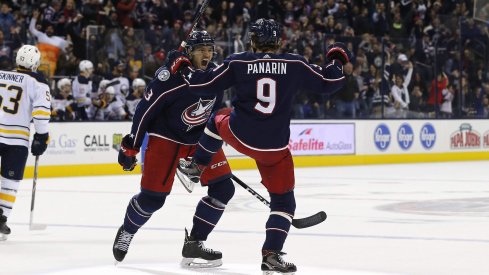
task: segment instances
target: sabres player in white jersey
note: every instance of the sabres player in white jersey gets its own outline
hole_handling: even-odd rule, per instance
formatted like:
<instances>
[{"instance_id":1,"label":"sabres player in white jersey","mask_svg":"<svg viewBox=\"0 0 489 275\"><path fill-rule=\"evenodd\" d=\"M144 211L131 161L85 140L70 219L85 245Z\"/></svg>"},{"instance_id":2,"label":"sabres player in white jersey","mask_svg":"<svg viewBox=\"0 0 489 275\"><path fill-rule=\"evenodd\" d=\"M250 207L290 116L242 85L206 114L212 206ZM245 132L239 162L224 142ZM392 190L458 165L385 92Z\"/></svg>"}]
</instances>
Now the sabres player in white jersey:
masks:
<instances>
[{"instance_id":1,"label":"sabres player in white jersey","mask_svg":"<svg viewBox=\"0 0 489 275\"><path fill-rule=\"evenodd\" d=\"M132 83L132 93L130 94L126 97L126 104L130 119L131 117L131 120L135 113L136 108L139 103L140 102L146 87L146 84L144 80L140 78L135 78Z\"/></svg>"},{"instance_id":2,"label":"sabres player in white jersey","mask_svg":"<svg viewBox=\"0 0 489 275\"><path fill-rule=\"evenodd\" d=\"M28 154L31 119L34 124L35 132L30 152L35 156L42 155L46 149L49 137L48 128L51 111L51 97L49 87L45 78L36 71L40 63L41 56L40 51L33 45L24 45L19 50L16 57L17 70L11 71L0 71L0 98L2 98L0 106L0 145L1 169L0 211L0 239L4 241L11 231L6 223L16 199L16 196L20 181L22 180Z\"/></svg>"},{"instance_id":3,"label":"sabres player in white jersey","mask_svg":"<svg viewBox=\"0 0 489 275\"><path fill-rule=\"evenodd\" d=\"M77 118L83 120L88 120L87 109L91 106L92 102L92 83L91 76L93 72L94 68L92 62L88 60L82 60L79 65L79 69L80 73L73 82L72 87L73 95L74 99L77 104Z\"/></svg>"}]
</instances>

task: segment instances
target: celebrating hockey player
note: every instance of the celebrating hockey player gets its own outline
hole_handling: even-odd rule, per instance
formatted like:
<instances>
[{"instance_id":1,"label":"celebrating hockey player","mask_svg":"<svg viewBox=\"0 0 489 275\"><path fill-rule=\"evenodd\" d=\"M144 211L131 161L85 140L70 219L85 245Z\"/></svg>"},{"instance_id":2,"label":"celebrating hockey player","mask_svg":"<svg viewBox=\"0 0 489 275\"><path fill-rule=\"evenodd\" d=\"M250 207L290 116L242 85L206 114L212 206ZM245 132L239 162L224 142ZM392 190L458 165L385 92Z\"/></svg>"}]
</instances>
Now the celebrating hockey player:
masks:
<instances>
[{"instance_id":1,"label":"celebrating hockey player","mask_svg":"<svg viewBox=\"0 0 489 275\"><path fill-rule=\"evenodd\" d=\"M135 111L131 132L122 139L119 161L124 170L132 171L137 163L136 157L146 132L150 134L146 151L141 181L141 192L135 195L130 201L126 211L123 225L118 230L113 247L113 253L116 260L120 262L124 259L132 239L138 229L146 223L153 213L163 206L167 197L171 191L179 158L191 156L211 114L222 100L223 92L199 96L188 92L188 85L181 75L170 74L169 68L164 66L157 71L153 80L148 84L142 98ZM208 186L208 195L202 198L197 207L193 220L193 227L189 236L186 230L182 255L182 267L210 267L222 265L221 252L206 248L203 243L219 220L228 202L234 195L234 186L231 180L231 172L222 150L218 150L211 162L217 164L203 173L201 179L202 185ZM214 54L214 39L205 31L196 31L190 34L185 50L196 69L203 69L216 67L211 61ZM205 260L205 263L194 263L195 258Z\"/></svg>"},{"instance_id":2,"label":"celebrating hockey player","mask_svg":"<svg viewBox=\"0 0 489 275\"><path fill-rule=\"evenodd\" d=\"M295 265L284 261L281 252L295 212L294 181L293 161L288 146L290 135L290 119L294 97L300 89L332 94L342 87L344 78L342 66L349 61L350 53L342 43L336 43L330 46L326 55L330 62L323 68L310 64L301 56L289 54L276 54L281 44L281 27L274 20L260 19L250 25L250 40L253 51L234 54L228 57L221 66L213 70L202 71L188 68L189 62L184 54L176 55L171 62L172 73L181 73L192 77L187 77L192 94L209 95L232 86L237 89L236 98L233 102L234 109L223 109L213 114L208 123L192 161L182 159L179 168L179 177L187 182L198 182L201 173L207 171L214 152L219 151L224 141L240 152L251 157L255 160L262 178L262 182L269 192L271 212L266 225L266 237L262 250L262 260L261 269L267 273L294 273L297 269Z\"/></svg>"},{"instance_id":3,"label":"celebrating hockey player","mask_svg":"<svg viewBox=\"0 0 489 275\"><path fill-rule=\"evenodd\" d=\"M34 123L35 131L30 152L35 156L42 155L46 150L49 137L48 128L51 111L51 99L50 90L45 78L36 71L40 63L41 56L40 51L33 45L24 45L18 51L16 58L17 69L13 71L0 71L0 99L1 108L0 113L0 148L1 166L0 215L0 239L4 241L11 231L6 223L14 205L19 184L23 176L28 154L31 119Z\"/></svg>"}]
</instances>

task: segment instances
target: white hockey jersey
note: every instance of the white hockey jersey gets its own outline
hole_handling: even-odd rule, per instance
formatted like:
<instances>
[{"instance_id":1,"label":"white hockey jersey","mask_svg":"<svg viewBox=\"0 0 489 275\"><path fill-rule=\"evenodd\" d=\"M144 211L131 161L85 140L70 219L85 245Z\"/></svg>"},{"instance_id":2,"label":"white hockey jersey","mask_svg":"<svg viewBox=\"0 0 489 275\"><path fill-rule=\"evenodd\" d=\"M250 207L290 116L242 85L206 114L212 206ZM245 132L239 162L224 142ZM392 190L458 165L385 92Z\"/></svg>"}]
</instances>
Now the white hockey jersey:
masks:
<instances>
[{"instance_id":1,"label":"white hockey jersey","mask_svg":"<svg viewBox=\"0 0 489 275\"><path fill-rule=\"evenodd\" d=\"M74 99L77 104L78 107L86 107L90 106L92 102L91 98L92 92L92 82L91 80L84 77L85 76L78 75L75 79L72 84L72 90Z\"/></svg>"},{"instance_id":2,"label":"white hockey jersey","mask_svg":"<svg viewBox=\"0 0 489 275\"><path fill-rule=\"evenodd\" d=\"M48 132L48 125L51 113L51 99L50 90L46 80L39 73L28 71L0 71L0 143L11 145L20 145L29 147L30 127L31 120L33 120L36 133L44 134Z\"/></svg>"}]
</instances>

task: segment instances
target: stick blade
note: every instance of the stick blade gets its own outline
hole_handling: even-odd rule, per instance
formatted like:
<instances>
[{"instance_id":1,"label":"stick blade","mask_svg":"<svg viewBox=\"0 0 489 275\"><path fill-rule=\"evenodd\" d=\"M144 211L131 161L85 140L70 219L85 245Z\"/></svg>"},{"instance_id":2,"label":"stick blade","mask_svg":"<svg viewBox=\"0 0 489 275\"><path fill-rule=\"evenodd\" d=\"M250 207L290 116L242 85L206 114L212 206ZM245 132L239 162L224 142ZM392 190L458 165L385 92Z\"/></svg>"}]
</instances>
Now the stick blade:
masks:
<instances>
[{"instance_id":1,"label":"stick blade","mask_svg":"<svg viewBox=\"0 0 489 275\"><path fill-rule=\"evenodd\" d=\"M320 223L321 223L327 219L327 214L323 211L321 211L311 216L299 219L293 219L291 224L295 227L300 229L309 227L314 226Z\"/></svg>"},{"instance_id":2,"label":"stick blade","mask_svg":"<svg viewBox=\"0 0 489 275\"><path fill-rule=\"evenodd\" d=\"M29 226L29 230L45 230L47 227L47 225L45 224L30 224Z\"/></svg>"}]
</instances>

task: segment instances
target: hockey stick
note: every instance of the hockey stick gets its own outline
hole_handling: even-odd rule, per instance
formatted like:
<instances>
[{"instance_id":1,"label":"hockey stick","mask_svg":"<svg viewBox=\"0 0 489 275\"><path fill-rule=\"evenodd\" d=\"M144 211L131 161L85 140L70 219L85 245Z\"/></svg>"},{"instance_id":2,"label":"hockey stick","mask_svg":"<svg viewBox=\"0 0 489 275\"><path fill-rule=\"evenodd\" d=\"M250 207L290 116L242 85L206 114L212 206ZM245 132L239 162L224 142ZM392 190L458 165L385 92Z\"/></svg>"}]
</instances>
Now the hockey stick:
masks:
<instances>
[{"instance_id":1,"label":"hockey stick","mask_svg":"<svg viewBox=\"0 0 489 275\"><path fill-rule=\"evenodd\" d=\"M38 173L38 166L39 156L36 156L35 159L34 173L33 182L32 192L31 203L30 217L29 226L29 230L44 230L47 226L44 224L33 224L34 207L35 203L35 198L36 188Z\"/></svg>"},{"instance_id":2,"label":"hockey stick","mask_svg":"<svg viewBox=\"0 0 489 275\"><path fill-rule=\"evenodd\" d=\"M309 227L314 226L326 220L327 216L325 212L321 211L311 216L299 219L293 219L292 221L292 225L297 228L300 229ZM263 203L270 208L270 202L263 197L250 187L234 175L232 177L233 180L249 192L255 197Z\"/></svg>"},{"instance_id":3,"label":"hockey stick","mask_svg":"<svg viewBox=\"0 0 489 275\"><path fill-rule=\"evenodd\" d=\"M185 37L185 40L181 42L181 43L178 49L179 53L180 51L181 53L187 44L187 41L189 37L189 36L195 29L202 16L206 9L210 1L211 0L204 0L194 17L194 19L191 27Z\"/></svg>"}]
</instances>

